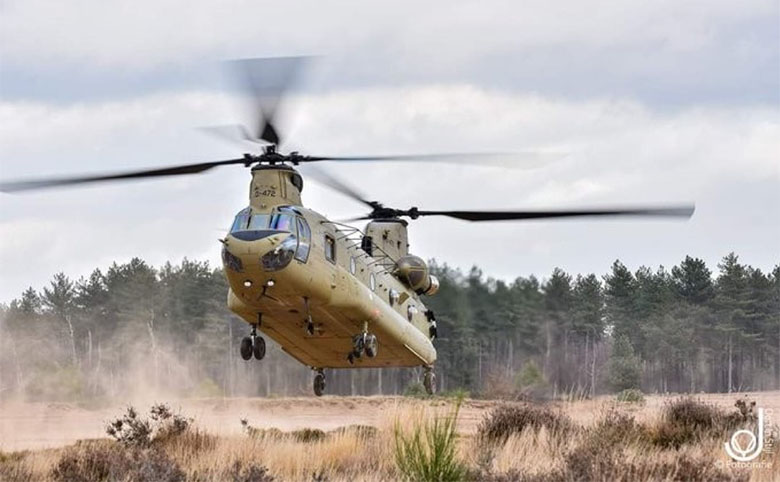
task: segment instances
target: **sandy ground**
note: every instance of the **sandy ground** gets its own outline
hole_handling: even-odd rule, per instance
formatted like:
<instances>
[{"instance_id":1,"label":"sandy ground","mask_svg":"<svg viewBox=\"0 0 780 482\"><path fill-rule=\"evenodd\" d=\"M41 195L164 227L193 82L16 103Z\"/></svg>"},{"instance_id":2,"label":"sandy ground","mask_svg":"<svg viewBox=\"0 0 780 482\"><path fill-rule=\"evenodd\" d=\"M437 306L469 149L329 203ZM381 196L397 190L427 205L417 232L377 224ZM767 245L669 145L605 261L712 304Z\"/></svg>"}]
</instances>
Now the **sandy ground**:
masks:
<instances>
[{"instance_id":1,"label":"sandy ground","mask_svg":"<svg viewBox=\"0 0 780 482\"><path fill-rule=\"evenodd\" d=\"M320 398L288 398L270 399L252 398L165 400L171 407L196 420L197 425L215 434L232 435L242 432L240 420L245 417L254 427L265 428L275 427L285 431L308 427L330 430L340 426L359 424L380 426L393 420L394 414L406 416L418 410L430 409L447 410L450 402L445 400L418 400L400 397L348 397L327 396ZM40 403L6 402L0 406L0 450L7 451L63 446L80 439L105 437L105 423L121 414L126 406L122 404L97 410L91 410L65 403ZM556 403L578 422L588 424L614 401L614 397L600 397L596 399L574 402ZM481 400L465 400L459 418L459 432L472 434L485 413L501 402ZM770 414L773 424L780 424L780 391L747 393L747 396ZM631 406L630 410L641 420L657 416L665 402L680 395L648 396L645 406ZM696 397L732 410L734 402L742 394L697 394ZM136 403L138 410L147 411L150 404Z\"/></svg>"}]
</instances>

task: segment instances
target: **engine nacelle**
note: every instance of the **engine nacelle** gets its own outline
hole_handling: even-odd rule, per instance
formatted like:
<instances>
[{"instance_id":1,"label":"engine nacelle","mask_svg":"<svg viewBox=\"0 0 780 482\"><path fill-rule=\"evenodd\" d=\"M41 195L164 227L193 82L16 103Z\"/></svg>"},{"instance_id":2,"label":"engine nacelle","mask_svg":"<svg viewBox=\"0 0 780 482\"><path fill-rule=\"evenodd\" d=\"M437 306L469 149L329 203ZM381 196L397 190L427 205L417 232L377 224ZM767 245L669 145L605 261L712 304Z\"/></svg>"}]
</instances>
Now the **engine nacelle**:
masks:
<instances>
[{"instance_id":1,"label":"engine nacelle","mask_svg":"<svg viewBox=\"0 0 780 482\"><path fill-rule=\"evenodd\" d=\"M439 280L434 276L430 275L429 269L424 260L419 257L412 255L407 255L400 258L396 264L394 273L397 278L418 294L434 295L439 288Z\"/></svg>"}]
</instances>

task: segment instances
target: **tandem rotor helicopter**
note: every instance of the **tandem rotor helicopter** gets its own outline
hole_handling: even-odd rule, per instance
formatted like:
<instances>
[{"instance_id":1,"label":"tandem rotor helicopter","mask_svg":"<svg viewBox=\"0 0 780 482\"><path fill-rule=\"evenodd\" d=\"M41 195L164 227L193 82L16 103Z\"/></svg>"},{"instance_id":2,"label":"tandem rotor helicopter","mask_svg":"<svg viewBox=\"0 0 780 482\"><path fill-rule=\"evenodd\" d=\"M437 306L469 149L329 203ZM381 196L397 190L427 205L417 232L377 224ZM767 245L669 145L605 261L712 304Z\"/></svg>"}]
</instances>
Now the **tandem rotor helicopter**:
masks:
<instances>
[{"instance_id":1,"label":"tandem rotor helicopter","mask_svg":"<svg viewBox=\"0 0 780 482\"><path fill-rule=\"evenodd\" d=\"M248 206L237 213L228 234L221 240L223 268L229 283L227 306L250 325L250 332L240 343L240 356L245 360L265 358L265 341L260 332L276 341L286 353L314 370L313 391L319 397L325 392L325 369L340 368L424 367L424 387L430 395L437 388L433 369L437 356L433 341L437 338L436 315L424 305L422 297L435 295L440 285L422 258L408 252L408 223L423 216L442 216L474 222L603 216L648 216L691 217L694 206L559 210L479 211L434 211L417 208L397 209L369 199L354 188L318 169L312 172L314 179L365 205L370 212L351 221L369 221L363 230L331 220L302 204L303 177L294 167L317 162L364 162L387 161L426 162L475 162L500 155L458 154L391 156L318 156L281 152L276 113L283 93L288 88L305 57L235 60L255 101L259 122L254 134L248 128L240 127L242 139L262 144L260 154L248 153L239 158L112 174L5 182L0 183L2 193L93 183L201 173L222 165L241 165L251 169Z\"/></svg>"}]
</instances>

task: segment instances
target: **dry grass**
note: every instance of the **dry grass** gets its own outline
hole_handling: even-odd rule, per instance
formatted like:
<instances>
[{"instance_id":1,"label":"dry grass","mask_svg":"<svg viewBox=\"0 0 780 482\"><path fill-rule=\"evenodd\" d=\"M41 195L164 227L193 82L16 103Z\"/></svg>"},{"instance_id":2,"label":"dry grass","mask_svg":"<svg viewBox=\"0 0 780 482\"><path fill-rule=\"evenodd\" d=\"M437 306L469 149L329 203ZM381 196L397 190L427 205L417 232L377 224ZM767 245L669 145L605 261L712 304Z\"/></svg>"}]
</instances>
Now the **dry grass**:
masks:
<instances>
[{"instance_id":1,"label":"dry grass","mask_svg":"<svg viewBox=\"0 0 780 482\"><path fill-rule=\"evenodd\" d=\"M458 458L469 468L469 480L502 481L638 480L763 481L780 480L780 443L776 442L773 454L764 454L757 460L773 468L742 469L731 467L722 446L728 432L741 423L736 410L688 399L676 402L673 398L648 397L646 405L618 403L613 399L589 400L546 405L514 403L485 411L480 420L470 421L466 429L459 425ZM236 435L215 435L198 428L198 424L176 436L166 437L148 447L128 447L106 439L82 442L62 448L0 454L0 481L45 480L77 480L81 464L90 464L91 478L82 479L128 480L269 481L347 480L382 481L401 479L395 464L394 428L407 431L452 412L454 401L393 399L371 428L356 426L317 431L252 429L249 419L242 433L238 415L235 419ZM479 427L490 427L495 437L480 436ZM124 479L110 467L121 467ZM670 444L662 438L672 433Z\"/></svg>"}]
</instances>

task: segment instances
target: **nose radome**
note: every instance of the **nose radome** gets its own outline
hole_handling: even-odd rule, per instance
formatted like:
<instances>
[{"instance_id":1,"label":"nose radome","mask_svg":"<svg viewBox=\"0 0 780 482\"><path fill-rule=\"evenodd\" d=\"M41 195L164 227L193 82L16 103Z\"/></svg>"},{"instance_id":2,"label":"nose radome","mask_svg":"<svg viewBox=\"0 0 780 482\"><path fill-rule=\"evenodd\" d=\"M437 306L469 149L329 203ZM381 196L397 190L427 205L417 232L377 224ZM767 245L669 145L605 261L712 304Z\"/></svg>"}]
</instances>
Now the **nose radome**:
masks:
<instances>
[{"instance_id":1,"label":"nose radome","mask_svg":"<svg viewBox=\"0 0 780 482\"><path fill-rule=\"evenodd\" d=\"M229 253L232 257L239 258L244 266L258 264L260 257L273 249L290 233L272 230L258 230L256 231L242 231L229 234L224 242L223 251Z\"/></svg>"}]
</instances>

